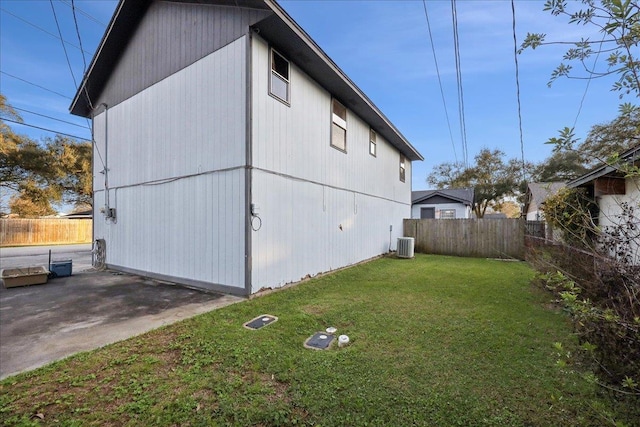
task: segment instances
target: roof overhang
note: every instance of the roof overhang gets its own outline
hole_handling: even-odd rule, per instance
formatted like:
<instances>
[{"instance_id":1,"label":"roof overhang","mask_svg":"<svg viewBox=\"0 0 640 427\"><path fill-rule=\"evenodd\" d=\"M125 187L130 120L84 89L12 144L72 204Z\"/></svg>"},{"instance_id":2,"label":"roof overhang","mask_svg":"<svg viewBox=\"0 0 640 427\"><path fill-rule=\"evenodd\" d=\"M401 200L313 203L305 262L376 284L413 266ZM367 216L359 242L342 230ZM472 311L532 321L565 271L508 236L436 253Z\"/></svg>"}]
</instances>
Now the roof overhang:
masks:
<instances>
[{"instance_id":1,"label":"roof overhang","mask_svg":"<svg viewBox=\"0 0 640 427\"><path fill-rule=\"evenodd\" d=\"M364 120L376 131L410 160L424 160L423 156L415 149L401 133L362 91L346 75L292 18L273 0L170 0L178 2L212 4L223 6L233 6L267 10L271 10L274 14L252 26L259 35L292 60L295 64L348 108ZM92 102L99 98L124 48L128 43L149 6L153 0L120 0L115 12L70 107L71 113L79 116L90 117L93 110Z\"/></svg>"},{"instance_id":2,"label":"roof overhang","mask_svg":"<svg viewBox=\"0 0 640 427\"><path fill-rule=\"evenodd\" d=\"M429 199L437 196L451 200L451 201L461 203L465 205L471 205L473 201L471 201L458 197L439 191L435 191L435 192L412 201L412 204L419 204L423 203Z\"/></svg>"},{"instance_id":3,"label":"roof overhang","mask_svg":"<svg viewBox=\"0 0 640 427\"><path fill-rule=\"evenodd\" d=\"M601 177L608 176L613 174L619 176L620 174L619 165L614 165L604 164L589 172L567 183L568 187L574 188L583 186ZM619 156L619 160L618 164L634 164L640 161L640 145L632 148Z\"/></svg>"}]
</instances>

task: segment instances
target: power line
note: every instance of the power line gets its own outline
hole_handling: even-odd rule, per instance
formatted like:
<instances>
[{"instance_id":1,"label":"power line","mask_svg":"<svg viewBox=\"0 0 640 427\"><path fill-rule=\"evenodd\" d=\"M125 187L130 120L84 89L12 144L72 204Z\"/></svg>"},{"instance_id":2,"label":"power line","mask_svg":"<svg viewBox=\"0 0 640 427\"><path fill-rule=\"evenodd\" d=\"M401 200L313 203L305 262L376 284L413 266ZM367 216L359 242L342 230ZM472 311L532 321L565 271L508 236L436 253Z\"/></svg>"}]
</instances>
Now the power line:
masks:
<instances>
[{"instance_id":1,"label":"power line","mask_svg":"<svg viewBox=\"0 0 640 427\"><path fill-rule=\"evenodd\" d=\"M458 164L458 159L453 136L447 107L440 73L434 44L432 34L428 13L427 11L426 0L423 0L423 4L428 30L432 51L436 70L442 99L449 132L455 159Z\"/></svg>"},{"instance_id":2,"label":"power line","mask_svg":"<svg viewBox=\"0 0 640 427\"><path fill-rule=\"evenodd\" d=\"M67 64L72 77L74 83L74 87L77 89L78 86L76 80L66 48L64 41L62 41L62 45ZM53 0L49 0L56 25L58 32L60 36L60 40L62 40L62 35L60 27L55 10L54 3L53 5Z\"/></svg>"},{"instance_id":3,"label":"power line","mask_svg":"<svg viewBox=\"0 0 640 427\"><path fill-rule=\"evenodd\" d=\"M512 18L512 25L514 48L515 75L516 83L517 106L520 142L522 166L522 172L523 182L527 182L524 148L524 144L522 124L521 106L520 89L518 55L518 49L516 31L516 22L515 5L514 0L511 0Z\"/></svg>"},{"instance_id":4,"label":"power line","mask_svg":"<svg viewBox=\"0 0 640 427\"><path fill-rule=\"evenodd\" d=\"M14 120L0 117L0 120L2 120L20 125L21 125L42 130L53 133L61 135L66 136L80 140L87 141L91 142L91 140L78 136L61 132L46 128Z\"/></svg>"},{"instance_id":5,"label":"power line","mask_svg":"<svg viewBox=\"0 0 640 427\"><path fill-rule=\"evenodd\" d=\"M89 127L68 121L67 121L50 116L39 113L24 109L16 107L11 107L15 110L16 110L43 117L60 122L71 125L79 127L85 129L90 129Z\"/></svg>"},{"instance_id":6,"label":"power line","mask_svg":"<svg viewBox=\"0 0 640 427\"><path fill-rule=\"evenodd\" d=\"M468 165L468 148L466 130L466 125L464 103L464 98L462 80L461 63L460 59L459 42L457 15L456 0L451 0L454 43L454 51L456 71L458 101L459 119L463 150L463 160L466 168Z\"/></svg>"},{"instance_id":7,"label":"power line","mask_svg":"<svg viewBox=\"0 0 640 427\"><path fill-rule=\"evenodd\" d=\"M76 10L81 14L83 15L92 21L104 27L108 26L104 23L100 21L85 11L75 6L75 11ZM74 6L74 5L71 4L74 2L70 2L67 0L58 0L62 3L70 7Z\"/></svg>"},{"instance_id":8,"label":"power line","mask_svg":"<svg viewBox=\"0 0 640 427\"><path fill-rule=\"evenodd\" d=\"M80 49L80 47L73 44L64 40L60 37L39 26L34 24L27 20L1 7L0 6L0 11L4 12L25 23L51 36L62 41L62 42L67 44L77 49ZM90 54L90 51L85 53Z\"/></svg>"},{"instance_id":9,"label":"power line","mask_svg":"<svg viewBox=\"0 0 640 427\"><path fill-rule=\"evenodd\" d=\"M43 86L37 84L16 76L8 73L4 71L0 71L0 73L1 73L12 78L16 79L31 85L52 93L67 99L71 100L72 98L65 95L61 93L54 91Z\"/></svg>"},{"instance_id":10,"label":"power line","mask_svg":"<svg viewBox=\"0 0 640 427\"><path fill-rule=\"evenodd\" d=\"M573 124L572 129L575 129L577 122L582 110L585 99L595 72L595 68L601 52L602 50L602 44L607 34L606 31L603 35L603 39L600 43L600 49L598 49L591 71L587 70L588 74L589 74L583 95L581 99L577 113ZM585 67L586 70L586 64Z\"/></svg>"},{"instance_id":11,"label":"power line","mask_svg":"<svg viewBox=\"0 0 640 427\"><path fill-rule=\"evenodd\" d=\"M84 52L82 48L82 42L79 30L78 23L76 15L76 10L74 0L71 0L72 13L76 31L77 36L81 50L82 57L84 66L83 71L84 72L86 72L87 68L87 64L86 59Z\"/></svg>"}]
</instances>

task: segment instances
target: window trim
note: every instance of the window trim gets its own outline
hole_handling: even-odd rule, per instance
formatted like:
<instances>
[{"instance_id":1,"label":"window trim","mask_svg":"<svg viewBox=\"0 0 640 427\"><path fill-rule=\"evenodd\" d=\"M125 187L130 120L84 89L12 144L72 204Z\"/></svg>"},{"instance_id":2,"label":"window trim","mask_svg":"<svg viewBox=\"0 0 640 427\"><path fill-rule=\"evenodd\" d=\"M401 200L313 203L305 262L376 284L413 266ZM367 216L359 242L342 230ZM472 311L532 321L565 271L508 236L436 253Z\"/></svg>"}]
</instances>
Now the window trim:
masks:
<instances>
[{"instance_id":1,"label":"window trim","mask_svg":"<svg viewBox=\"0 0 640 427\"><path fill-rule=\"evenodd\" d=\"M269 95L288 106L292 105L290 101L291 95L290 87L291 83L290 76L291 76L291 62L276 50L274 48L270 48L269 63ZM287 79L279 73L274 69L274 55L278 55L282 60L286 62L287 66L287 71L289 75ZM274 92L273 87L273 79L274 77L279 79L285 83L286 83L286 99L281 98L278 94Z\"/></svg>"},{"instance_id":2,"label":"window trim","mask_svg":"<svg viewBox=\"0 0 640 427\"><path fill-rule=\"evenodd\" d=\"M340 102L335 98L331 97L331 117L330 140L330 146L335 149L344 153L347 153L347 121L348 111L346 107ZM334 135L333 126L334 124L339 127L344 131L344 148L337 146L333 144L333 133ZM334 103L338 104L338 105L344 109L344 119L343 119L334 113ZM335 122L337 118L338 122Z\"/></svg>"},{"instance_id":3,"label":"window trim","mask_svg":"<svg viewBox=\"0 0 640 427\"><path fill-rule=\"evenodd\" d=\"M456 209L441 209L439 213L440 213L440 219L457 219L456 212L457 214ZM453 216L449 217L450 216L443 217L443 213L446 213L444 212L448 213L452 212L453 214Z\"/></svg>"},{"instance_id":4,"label":"window trim","mask_svg":"<svg viewBox=\"0 0 640 427\"><path fill-rule=\"evenodd\" d=\"M399 169L399 177L401 182L406 182L406 157L402 154L400 154Z\"/></svg>"},{"instance_id":5,"label":"window trim","mask_svg":"<svg viewBox=\"0 0 640 427\"><path fill-rule=\"evenodd\" d=\"M377 157L377 133L371 128L370 127L369 138L369 154L374 157Z\"/></svg>"}]
</instances>

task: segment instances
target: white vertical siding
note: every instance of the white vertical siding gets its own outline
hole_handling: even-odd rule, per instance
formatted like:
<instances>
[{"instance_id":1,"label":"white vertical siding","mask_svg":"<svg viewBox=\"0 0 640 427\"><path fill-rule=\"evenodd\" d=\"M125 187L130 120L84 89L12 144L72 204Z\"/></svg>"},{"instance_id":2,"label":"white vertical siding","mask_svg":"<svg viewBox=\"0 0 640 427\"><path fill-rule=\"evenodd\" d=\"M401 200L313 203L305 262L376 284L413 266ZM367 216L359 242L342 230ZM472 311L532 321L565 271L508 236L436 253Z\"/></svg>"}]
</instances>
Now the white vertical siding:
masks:
<instances>
[{"instance_id":1,"label":"white vertical siding","mask_svg":"<svg viewBox=\"0 0 640 427\"><path fill-rule=\"evenodd\" d=\"M296 58L291 58L290 81L291 105L287 106L268 95L269 61L269 47L263 40L254 35L252 53L252 139L253 143L252 202L259 205L262 229L252 232L252 292L264 287L277 287L304 277L346 266L387 252L390 246L395 249L397 237L402 236L402 219L410 217L411 181L411 162L406 162L406 183L399 180L399 152L379 135L377 139L377 158L369 155L369 126L349 110L347 114L347 154L330 147L331 95L294 66Z\"/></svg>"},{"instance_id":2,"label":"white vertical siding","mask_svg":"<svg viewBox=\"0 0 640 427\"><path fill-rule=\"evenodd\" d=\"M603 228L614 226L621 223L619 216L622 212L622 203L626 203L633 207L637 216L640 211L640 178L625 178L625 195L601 195L598 202L599 208L599 226ZM640 241L633 241L630 248L633 255L633 261L636 265L640 265Z\"/></svg>"},{"instance_id":3,"label":"white vertical siding","mask_svg":"<svg viewBox=\"0 0 640 427\"><path fill-rule=\"evenodd\" d=\"M96 211L95 224L95 238L105 238L107 247L107 263L122 268L166 276L207 287L226 286L244 290L244 235L245 189L244 166L246 162L245 124L246 120L246 41L243 37L108 110L108 154L105 148L105 112L94 119L96 145L94 183L96 207L104 205L104 177L99 172L102 168L100 157L105 160L108 155L110 205L117 210L117 223L107 221Z\"/></svg>"}]
</instances>

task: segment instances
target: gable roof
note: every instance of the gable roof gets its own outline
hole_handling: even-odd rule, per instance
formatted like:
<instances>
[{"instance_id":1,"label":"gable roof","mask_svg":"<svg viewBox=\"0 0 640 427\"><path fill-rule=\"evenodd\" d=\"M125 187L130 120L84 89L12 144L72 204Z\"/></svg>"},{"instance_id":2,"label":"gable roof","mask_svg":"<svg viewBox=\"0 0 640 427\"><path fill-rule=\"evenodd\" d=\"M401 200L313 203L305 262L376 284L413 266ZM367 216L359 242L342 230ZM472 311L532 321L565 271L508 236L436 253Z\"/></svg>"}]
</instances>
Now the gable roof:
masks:
<instances>
[{"instance_id":1,"label":"gable roof","mask_svg":"<svg viewBox=\"0 0 640 427\"><path fill-rule=\"evenodd\" d=\"M616 175L620 174L619 168L605 163L597 167L583 175L569 182L567 185L572 188L579 187L603 176L612 174ZM618 164L634 164L640 162L640 144L619 155L619 160Z\"/></svg>"},{"instance_id":2,"label":"gable roof","mask_svg":"<svg viewBox=\"0 0 640 427\"><path fill-rule=\"evenodd\" d=\"M422 156L363 92L346 75L293 19L273 0L164 0L180 3L194 3L257 9L271 11L270 15L252 26L260 35L334 96L344 105L364 120L376 131L410 160L425 160ZM91 102L100 96L124 49L134 33L153 0L120 0L101 42L70 106L70 113L88 118L92 113Z\"/></svg>"},{"instance_id":3,"label":"gable roof","mask_svg":"<svg viewBox=\"0 0 640 427\"><path fill-rule=\"evenodd\" d=\"M412 204L426 203L430 198L437 197L443 197L451 200L454 202L462 203L466 205L472 205L475 191L471 188L467 188L463 189L442 189L434 190L412 191Z\"/></svg>"},{"instance_id":4,"label":"gable roof","mask_svg":"<svg viewBox=\"0 0 640 427\"><path fill-rule=\"evenodd\" d=\"M536 183L529 183L527 188L528 192L531 196L527 200L525 210L530 204L534 204L535 206L540 207L548 197L552 196L558 193L561 189L566 187L568 185L563 182L540 182Z\"/></svg>"}]
</instances>

